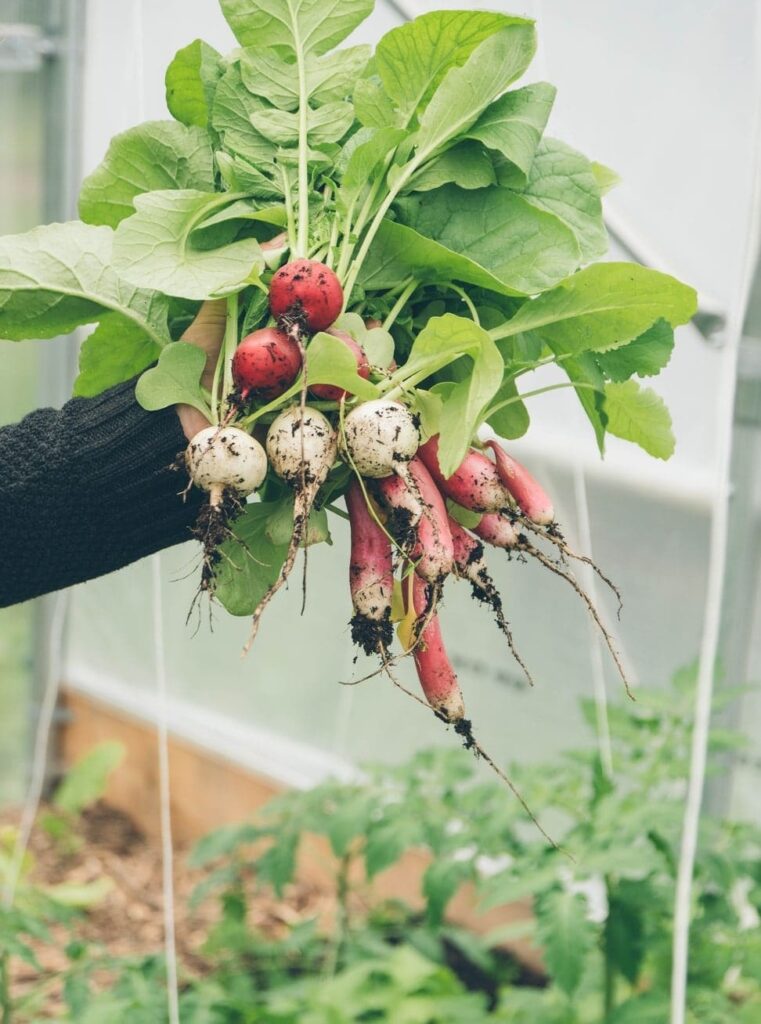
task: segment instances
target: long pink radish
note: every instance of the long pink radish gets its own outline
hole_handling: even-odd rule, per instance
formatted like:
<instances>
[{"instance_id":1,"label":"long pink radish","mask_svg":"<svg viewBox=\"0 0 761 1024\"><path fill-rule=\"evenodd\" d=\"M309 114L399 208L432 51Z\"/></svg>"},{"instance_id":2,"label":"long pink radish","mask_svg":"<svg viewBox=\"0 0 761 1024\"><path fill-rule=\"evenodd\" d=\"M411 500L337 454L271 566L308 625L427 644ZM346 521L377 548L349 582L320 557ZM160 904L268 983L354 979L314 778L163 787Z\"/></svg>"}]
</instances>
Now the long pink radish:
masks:
<instances>
[{"instance_id":1,"label":"long pink radish","mask_svg":"<svg viewBox=\"0 0 761 1024\"><path fill-rule=\"evenodd\" d=\"M492 546L507 549L517 547L519 540L519 533L510 516L498 513L488 513L483 516L477 526L473 527L473 532L480 538Z\"/></svg>"},{"instance_id":2,"label":"long pink radish","mask_svg":"<svg viewBox=\"0 0 761 1024\"><path fill-rule=\"evenodd\" d=\"M418 456L424 463L441 493L463 507L478 512L496 512L510 508L513 504L510 494L500 480L495 464L484 454L471 449L455 472L446 479L441 472L438 459L438 436L434 436L418 449Z\"/></svg>"},{"instance_id":3,"label":"long pink radish","mask_svg":"<svg viewBox=\"0 0 761 1024\"><path fill-rule=\"evenodd\" d=\"M413 649L413 656L422 690L432 709L447 722L455 723L464 720L465 708L457 677L444 646L438 615L433 614L429 618L421 636ZM412 589L412 599L415 613L418 618L425 617L430 605L429 588L423 579L415 573L402 584L406 607L409 602L409 590Z\"/></svg>"},{"instance_id":4,"label":"long pink radish","mask_svg":"<svg viewBox=\"0 0 761 1024\"><path fill-rule=\"evenodd\" d=\"M453 542L449 527L449 519L444 501L432 477L421 460L416 457L409 464L410 475L423 503L423 513L417 527L415 543L410 554L411 559L415 564L416 573L437 590L452 571L454 563L454 553Z\"/></svg>"},{"instance_id":5,"label":"long pink radish","mask_svg":"<svg viewBox=\"0 0 761 1024\"><path fill-rule=\"evenodd\" d=\"M474 598L492 609L498 626L505 636L511 652L523 671L529 684L533 686L532 676L515 648L511 630L504 614L502 598L489 572L485 561L483 544L464 529L460 524L450 517L449 525L454 547L454 574L459 578L470 582Z\"/></svg>"},{"instance_id":6,"label":"long pink radish","mask_svg":"<svg viewBox=\"0 0 761 1024\"><path fill-rule=\"evenodd\" d=\"M360 484L355 478L350 484L345 497L350 522L351 540L350 571L349 576L354 615L351 621L352 640L369 655L386 651L393 639L393 628L391 624L391 604L393 588L393 569L390 539L371 513Z\"/></svg>"},{"instance_id":7,"label":"long pink radish","mask_svg":"<svg viewBox=\"0 0 761 1024\"><path fill-rule=\"evenodd\" d=\"M525 516L534 523L545 526L554 521L554 505L548 494L523 465L506 453L496 441L491 440L486 443L494 453L498 475L502 483L512 496Z\"/></svg>"}]
</instances>

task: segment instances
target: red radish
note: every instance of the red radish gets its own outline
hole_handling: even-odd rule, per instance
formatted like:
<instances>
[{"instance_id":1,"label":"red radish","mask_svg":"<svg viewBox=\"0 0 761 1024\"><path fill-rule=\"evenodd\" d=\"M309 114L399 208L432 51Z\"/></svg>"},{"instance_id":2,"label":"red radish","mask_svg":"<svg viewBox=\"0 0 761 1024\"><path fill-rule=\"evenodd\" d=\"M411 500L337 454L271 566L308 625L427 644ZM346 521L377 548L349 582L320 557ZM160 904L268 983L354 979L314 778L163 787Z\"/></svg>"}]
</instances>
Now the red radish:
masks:
<instances>
[{"instance_id":1,"label":"red radish","mask_svg":"<svg viewBox=\"0 0 761 1024\"><path fill-rule=\"evenodd\" d=\"M488 457L472 449L468 453L456 472L446 479L441 472L438 460L438 436L432 436L420 449L418 454L442 493L463 507L478 512L496 512L508 508L513 504L509 493L500 480L495 466Z\"/></svg>"},{"instance_id":2,"label":"red radish","mask_svg":"<svg viewBox=\"0 0 761 1024\"><path fill-rule=\"evenodd\" d=\"M434 593L439 589L448 575L452 572L454 559L453 542L448 523L448 515L444 501L425 465L417 458L413 458L409 465L410 476L423 502L423 513L416 530L416 541L410 554L418 575L435 588Z\"/></svg>"},{"instance_id":3,"label":"red radish","mask_svg":"<svg viewBox=\"0 0 761 1024\"><path fill-rule=\"evenodd\" d=\"M438 615L434 614L428 617L427 624L412 653L422 689L432 709L447 722L457 723L464 719L465 708L457 677L444 646ZM409 602L409 591L412 587L412 599L415 613L419 618L425 618L431 603L427 583L414 573L410 584L409 578L401 584L406 607Z\"/></svg>"},{"instance_id":4,"label":"red radish","mask_svg":"<svg viewBox=\"0 0 761 1024\"><path fill-rule=\"evenodd\" d=\"M513 522L508 516L497 513L488 513L483 515L478 525L473 528L473 532L484 541L493 546L505 549L516 547L519 543L520 535Z\"/></svg>"},{"instance_id":5,"label":"red radish","mask_svg":"<svg viewBox=\"0 0 761 1024\"><path fill-rule=\"evenodd\" d=\"M350 484L345 496L351 531L350 586L354 611L351 626L353 641L369 655L385 651L392 643L391 606L393 587L393 569L390 539L371 513L360 484L355 478Z\"/></svg>"},{"instance_id":6,"label":"red radish","mask_svg":"<svg viewBox=\"0 0 761 1024\"><path fill-rule=\"evenodd\" d=\"M368 379L370 375L370 368L367 358L363 349L347 332L333 328L326 332L342 341L355 357L357 364L357 374L364 379ZM339 401L350 396L347 391L334 385L324 384L315 384L310 387L311 393L318 398L328 401Z\"/></svg>"},{"instance_id":7,"label":"red radish","mask_svg":"<svg viewBox=\"0 0 761 1024\"><path fill-rule=\"evenodd\" d=\"M548 525L554 521L554 511L553 502L541 486L523 465L506 453L496 441L492 440L487 443L494 453L498 473L501 481L511 494L526 517L537 525Z\"/></svg>"},{"instance_id":8,"label":"red radish","mask_svg":"<svg viewBox=\"0 0 761 1024\"><path fill-rule=\"evenodd\" d=\"M324 264L308 259L299 259L286 264L275 273L270 283L269 296L271 312L277 320L301 324L306 329L313 332L325 330L333 324L340 314L343 306L343 293L340 282L334 272Z\"/></svg>"},{"instance_id":9,"label":"red radish","mask_svg":"<svg viewBox=\"0 0 761 1024\"><path fill-rule=\"evenodd\" d=\"M242 340L234 354L232 362L233 378L243 400L253 397L268 401L278 397L288 389L298 376L302 363L298 343L284 332L274 327L266 327L255 331Z\"/></svg>"}]
</instances>

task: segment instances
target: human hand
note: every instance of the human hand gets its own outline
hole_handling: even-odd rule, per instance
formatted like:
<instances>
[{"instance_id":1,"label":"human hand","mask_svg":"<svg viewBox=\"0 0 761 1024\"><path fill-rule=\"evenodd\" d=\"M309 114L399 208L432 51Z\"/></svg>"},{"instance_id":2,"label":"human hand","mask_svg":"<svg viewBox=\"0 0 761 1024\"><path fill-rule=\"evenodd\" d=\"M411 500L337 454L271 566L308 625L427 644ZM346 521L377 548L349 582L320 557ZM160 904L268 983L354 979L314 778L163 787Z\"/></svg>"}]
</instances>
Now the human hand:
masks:
<instances>
[{"instance_id":1,"label":"human hand","mask_svg":"<svg viewBox=\"0 0 761 1024\"><path fill-rule=\"evenodd\" d=\"M181 340L199 347L206 355L206 362L200 383L211 392L216 365L225 333L227 300L205 300L193 322L183 334ZM208 419L194 407L182 404L175 407L187 440L191 440L197 433L210 425ZM266 251L275 251L282 248L288 238L284 232L271 239L261 243L261 250Z\"/></svg>"},{"instance_id":2,"label":"human hand","mask_svg":"<svg viewBox=\"0 0 761 1024\"><path fill-rule=\"evenodd\" d=\"M226 300L205 300L193 322L183 334L181 340L194 345L202 350L206 356L206 362L201 379L202 384L208 391L212 388L215 369L225 332L226 318ZM200 411L189 405L181 404L176 407L178 416L186 437L189 441L199 432L210 425L208 420Z\"/></svg>"}]
</instances>

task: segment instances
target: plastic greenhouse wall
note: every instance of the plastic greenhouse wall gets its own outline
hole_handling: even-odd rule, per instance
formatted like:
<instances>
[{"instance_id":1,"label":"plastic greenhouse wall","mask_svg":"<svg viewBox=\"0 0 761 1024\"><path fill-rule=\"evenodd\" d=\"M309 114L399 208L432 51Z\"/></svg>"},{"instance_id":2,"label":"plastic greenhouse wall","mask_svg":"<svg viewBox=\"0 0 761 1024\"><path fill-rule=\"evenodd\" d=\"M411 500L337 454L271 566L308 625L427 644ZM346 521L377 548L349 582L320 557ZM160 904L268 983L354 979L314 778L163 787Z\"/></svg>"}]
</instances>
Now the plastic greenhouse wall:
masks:
<instances>
[{"instance_id":1,"label":"plastic greenhouse wall","mask_svg":"<svg viewBox=\"0 0 761 1024\"><path fill-rule=\"evenodd\" d=\"M544 4L484 4L536 16L541 43L531 79L550 78L560 91L548 130L618 170L624 182L607 200L612 224L640 257L697 285L709 312L727 312L735 300L753 181L750 135L754 0L732 0L731 10L710 0L681 0L665 5L655 0L557 0ZM310 598L305 618L299 619L300 587L294 586L271 607L250 657L239 659L248 625L218 614L213 635L204 624L194 638L184 621L193 591L194 548L181 547L161 555L162 600L172 727L278 779L303 785L346 763L375 758L399 760L422 745L450 742L437 723L379 677L354 688L338 682L365 674L363 663L355 664L346 624L351 614L346 582L347 538L339 523L332 552L320 547L310 557ZM626 599L622 622L614 625L633 678L657 686L698 654L703 619L712 498L716 416L715 385L724 358L720 330L707 338L691 325L681 331L673 361L656 385L673 412L678 453L665 465L612 438L604 465L574 401L557 397L534 401L529 439L513 446L555 494L559 518L577 547L591 543L595 559L616 579ZM491 560L522 653L538 683L528 692L487 615L476 611L463 585L448 596L443 617L472 717L483 743L499 758L539 759L585 735L577 700L603 684L611 700L622 699L620 683L590 630L584 611L568 587L530 565L508 564L495 556ZM146 118L165 117L162 72L177 48L200 35L224 51L233 41L213 0L134 0L129 4L89 0L84 91L83 171L100 161L110 135ZM150 718L155 693L154 608L151 597L152 566L148 561L72 592L64 679L68 684ZM421 13L433 4L381 2L355 41L372 41L408 13ZM733 791L734 812L751 813L753 756ZM613 624L616 606L597 588L607 619ZM758 700L747 706L757 722L761 712Z\"/></svg>"}]
</instances>

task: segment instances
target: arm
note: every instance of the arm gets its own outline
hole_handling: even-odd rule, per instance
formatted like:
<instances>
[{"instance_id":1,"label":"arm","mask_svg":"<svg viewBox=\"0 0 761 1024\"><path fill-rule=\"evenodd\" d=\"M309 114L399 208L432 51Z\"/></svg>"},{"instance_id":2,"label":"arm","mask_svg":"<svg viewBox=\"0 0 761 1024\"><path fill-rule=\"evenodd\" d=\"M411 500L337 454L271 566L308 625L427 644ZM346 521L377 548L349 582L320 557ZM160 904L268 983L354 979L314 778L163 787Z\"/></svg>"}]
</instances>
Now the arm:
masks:
<instances>
[{"instance_id":1,"label":"arm","mask_svg":"<svg viewBox=\"0 0 761 1024\"><path fill-rule=\"evenodd\" d=\"M34 412L17 424L0 428L0 607L14 604L115 570L149 554L189 539L203 496L194 489L183 495L188 483L187 474L171 469L188 439L209 424L197 410L184 406L148 413L136 403L134 379L93 398L74 398L60 410L44 409ZM225 302L206 302L183 338L207 352L207 372L212 374L224 331Z\"/></svg>"},{"instance_id":2,"label":"arm","mask_svg":"<svg viewBox=\"0 0 761 1024\"><path fill-rule=\"evenodd\" d=\"M32 413L18 424L0 429L0 608L113 571L144 556L187 539L199 507L200 495L190 492L185 501L181 495L188 477L169 468L187 443L175 409L148 414L135 402L133 380L92 399L74 398L60 410L44 409Z\"/></svg>"}]
</instances>

